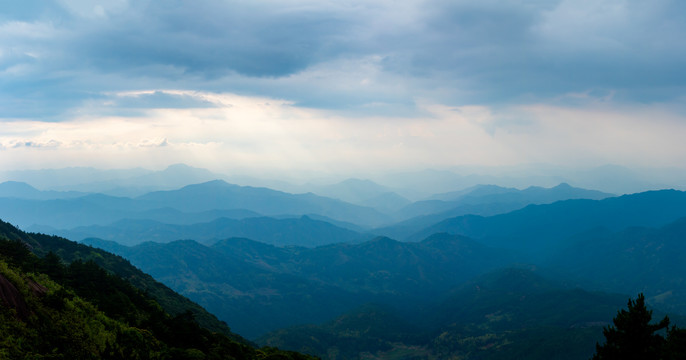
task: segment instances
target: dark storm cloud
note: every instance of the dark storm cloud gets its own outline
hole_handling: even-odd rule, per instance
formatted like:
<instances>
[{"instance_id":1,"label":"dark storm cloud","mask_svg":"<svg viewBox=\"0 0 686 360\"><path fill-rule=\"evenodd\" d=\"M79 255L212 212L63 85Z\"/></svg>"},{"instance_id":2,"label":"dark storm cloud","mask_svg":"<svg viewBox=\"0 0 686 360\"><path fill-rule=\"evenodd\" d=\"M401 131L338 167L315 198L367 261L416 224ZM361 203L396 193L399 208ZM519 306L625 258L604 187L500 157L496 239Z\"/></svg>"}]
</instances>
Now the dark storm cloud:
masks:
<instances>
[{"instance_id":1,"label":"dark storm cloud","mask_svg":"<svg viewBox=\"0 0 686 360\"><path fill-rule=\"evenodd\" d=\"M137 5L125 14L115 17L105 25L87 32L73 44L75 51L80 51L94 66L110 71L128 67L151 66L168 66L180 69L184 73L209 77L221 76L233 71L248 76L283 76L302 70L323 59L342 52L346 49L331 38L344 34L348 22L335 14L315 9L276 9L247 2L233 2L199 1L192 4L181 1L163 1ZM327 50L328 44L336 45Z\"/></svg>"},{"instance_id":2,"label":"dark storm cloud","mask_svg":"<svg viewBox=\"0 0 686 360\"><path fill-rule=\"evenodd\" d=\"M614 7L593 6L594 2L544 2L500 1L466 2L435 1L424 22L427 27L401 53L408 58L398 66L398 70L409 69L426 76L461 82L463 87L471 91L470 101L485 103L504 101L517 102L526 97L554 97L567 93L603 89L607 91L614 90L634 102L648 97L658 101L683 96L686 72L681 65L686 58L686 44L678 39L686 30L678 15L686 12L686 3L662 1L652 3L628 2L595 2L599 3L614 3Z\"/></svg>"},{"instance_id":3,"label":"dark storm cloud","mask_svg":"<svg viewBox=\"0 0 686 360\"><path fill-rule=\"evenodd\" d=\"M680 17L686 12L686 3L675 1L634 2L616 1L457 1L433 0L400 2L160 1L115 2L62 1L3 2L0 41L0 110L4 117L27 117L50 120L86 101L98 101L117 91L171 89L229 92L278 97L309 106L342 109L357 108L361 111L406 106L418 97L457 106L471 103L491 105L553 99L571 93L610 93L623 101L671 101L685 95L686 71L682 65L686 61L685 26ZM155 101L136 103L136 107L160 105ZM181 101L179 107L197 105ZM372 60L369 68L361 66Z\"/></svg>"}]
</instances>

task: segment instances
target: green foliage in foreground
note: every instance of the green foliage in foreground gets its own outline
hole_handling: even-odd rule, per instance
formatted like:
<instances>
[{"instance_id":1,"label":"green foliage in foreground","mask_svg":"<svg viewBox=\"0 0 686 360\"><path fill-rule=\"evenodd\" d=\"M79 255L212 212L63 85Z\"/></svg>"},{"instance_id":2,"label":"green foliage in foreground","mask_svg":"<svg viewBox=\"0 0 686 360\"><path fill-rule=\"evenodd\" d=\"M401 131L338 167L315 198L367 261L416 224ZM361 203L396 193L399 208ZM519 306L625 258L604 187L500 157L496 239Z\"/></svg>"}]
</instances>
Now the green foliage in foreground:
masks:
<instances>
[{"instance_id":1,"label":"green foliage in foreground","mask_svg":"<svg viewBox=\"0 0 686 360\"><path fill-rule=\"evenodd\" d=\"M0 236L0 359L309 359L303 355L271 348L256 349L220 333L210 331L200 326L190 311L173 316L164 311L158 303L140 290L121 278L106 271L93 261L76 260L68 264L53 252L48 252L42 259L33 254L22 240L8 240L6 236Z\"/></svg>"},{"instance_id":2,"label":"green foliage in foreground","mask_svg":"<svg viewBox=\"0 0 686 360\"><path fill-rule=\"evenodd\" d=\"M248 342L237 335L232 333L229 327L199 305L180 295L134 266L128 261L120 256L59 237L35 233L26 233L7 223L0 220L0 237L25 243L33 253L40 257L45 257L51 252L55 254L65 262L70 263L77 261L87 262L92 261L108 272L118 276L144 292L162 306L165 311L172 315L179 315L190 311L201 326L214 332L218 332L228 336L237 341L248 344Z\"/></svg>"},{"instance_id":3,"label":"green foliage in foreground","mask_svg":"<svg viewBox=\"0 0 686 360\"><path fill-rule=\"evenodd\" d=\"M591 360L669 360L686 359L686 330L675 327L669 328L670 319L666 316L656 324L650 324L652 317L652 311L646 308L643 294L639 294L636 300L629 300L627 310L620 310L613 320L614 326L608 326L603 330L606 340L604 345L596 344L596 353ZM666 338L658 332L668 329Z\"/></svg>"}]
</instances>

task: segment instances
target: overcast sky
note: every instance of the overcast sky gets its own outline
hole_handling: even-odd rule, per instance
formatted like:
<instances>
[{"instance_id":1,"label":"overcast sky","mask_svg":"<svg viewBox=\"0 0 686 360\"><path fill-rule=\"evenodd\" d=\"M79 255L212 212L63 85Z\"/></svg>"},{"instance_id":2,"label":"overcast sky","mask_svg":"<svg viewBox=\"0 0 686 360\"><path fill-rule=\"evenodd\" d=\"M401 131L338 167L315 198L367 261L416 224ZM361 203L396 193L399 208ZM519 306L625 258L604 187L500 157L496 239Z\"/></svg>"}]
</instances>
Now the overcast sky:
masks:
<instances>
[{"instance_id":1,"label":"overcast sky","mask_svg":"<svg viewBox=\"0 0 686 360\"><path fill-rule=\"evenodd\" d=\"M0 167L7 169L83 166L106 168L143 167L157 169L181 162L218 171L360 172L384 170L442 168L459 165L497 166L539 163L577 167L604 165L686 167L686 2L678 0L629 1L385 0L178 1L0 0Z\"/></svg>"}]
</instances>

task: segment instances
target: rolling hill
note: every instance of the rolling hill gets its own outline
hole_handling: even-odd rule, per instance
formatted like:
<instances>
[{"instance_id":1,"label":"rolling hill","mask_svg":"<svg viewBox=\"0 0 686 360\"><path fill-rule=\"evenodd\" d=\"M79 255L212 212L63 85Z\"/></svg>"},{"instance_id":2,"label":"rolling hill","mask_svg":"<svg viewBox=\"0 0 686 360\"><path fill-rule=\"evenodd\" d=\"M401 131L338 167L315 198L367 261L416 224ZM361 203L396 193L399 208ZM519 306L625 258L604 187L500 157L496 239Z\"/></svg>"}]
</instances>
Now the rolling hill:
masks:
<instances>
[{"instance_id":1,"label":"rolling hill","mask_svg":"<svg viewBox=\"0 0 686 360\"><path fill-rule=\"evenodd\" d=\"M681 218L676 221L658 228L632 227L617 231L601 229L581 234L569 240L567 246L549 260L547 267L556 270L586 287L609 291L618 291L626 293L644 293L650 303L657 305L664 309L686 314L686 218Z\"/></svg>"},{"instance_id":2,"label":"rolling hill","mask_svg":"<svg viewBox=\"0 0 686 360\"><path fill-rule=\"evenodd\" d=\"M526 269L508 268L481 276L453 290L451 296L436 301L431 307L415 309L413 315L384 305L366 305L320 325L305 325L279 330L261 337L258 341L264 345L293 349L325 358L350 359L441 359L455 358L468 360L477 359L568 359L572 360L589 358L593 353L595 343L602 340L602 327L609 324L617 309L625 303L627 296L592 292L566 287Z\"/></svg>"},{"instance_id":3,"label":"rolling hill","mask_svg":"<svg viewBox=\"0 0 686 360\"><path fill-rule=\"evenodd\" d=\"M402 243L386 238L379 238L359 244L334 244L311 249L296 247L276 247L246 239L234 238L220 241L211 246L205 246L193 241L176 241L168 244L146 243L131 247L124 247L115 243L87 238L86 243L107 249L127 258L134 264L177 291L196 301L232 325L240 333L252 337L290 325L321 322L370 301L414 305L431 299L472 277L510 262L511 258L505 253L486 247L466 238L442 234L438 234L418 243Z\"/></svg>"}]
</instances>

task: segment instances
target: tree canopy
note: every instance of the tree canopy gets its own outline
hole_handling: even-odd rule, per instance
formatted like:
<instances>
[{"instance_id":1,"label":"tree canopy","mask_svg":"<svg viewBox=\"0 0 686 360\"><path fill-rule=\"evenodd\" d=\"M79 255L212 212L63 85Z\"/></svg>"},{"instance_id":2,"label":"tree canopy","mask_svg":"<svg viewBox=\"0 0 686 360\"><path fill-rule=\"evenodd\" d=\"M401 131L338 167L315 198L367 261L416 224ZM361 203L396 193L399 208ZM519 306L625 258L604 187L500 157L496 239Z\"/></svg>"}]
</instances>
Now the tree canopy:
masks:
<instances>
[{"instance_id":1,"label":"tree canopy","mask_svg":"<svg viewBox=\"0 0 686 360\"><path fill-rule=\"evenodd\" d=\"M643 360L682 359L686 358L686 330L675 327L669 328L670 319L666 316L658 322L651 325L653 311L646 308L644 295L640 293L635 300L629 299L627 309L619 310L613 321L614 325L605 327L603 331L606 341L604 345L596 344L596 352L591 360ZM667 336L662 336L665 331Z\"/></svg>"}]
</instances>

